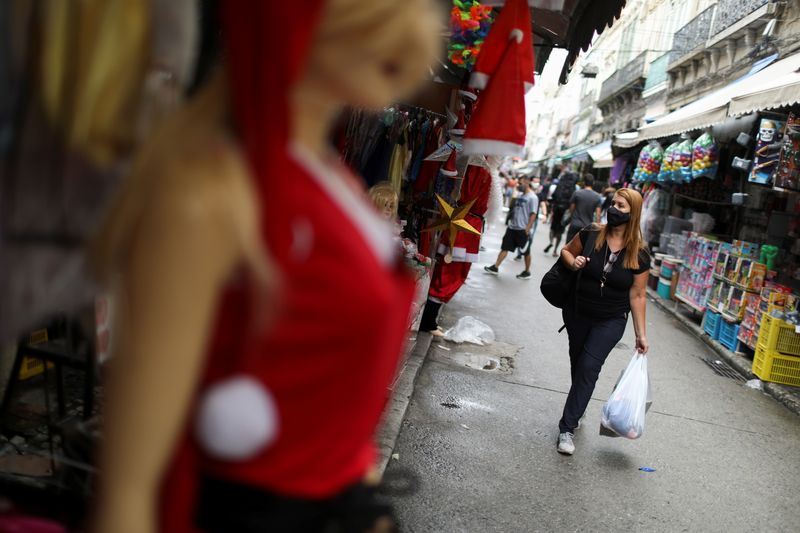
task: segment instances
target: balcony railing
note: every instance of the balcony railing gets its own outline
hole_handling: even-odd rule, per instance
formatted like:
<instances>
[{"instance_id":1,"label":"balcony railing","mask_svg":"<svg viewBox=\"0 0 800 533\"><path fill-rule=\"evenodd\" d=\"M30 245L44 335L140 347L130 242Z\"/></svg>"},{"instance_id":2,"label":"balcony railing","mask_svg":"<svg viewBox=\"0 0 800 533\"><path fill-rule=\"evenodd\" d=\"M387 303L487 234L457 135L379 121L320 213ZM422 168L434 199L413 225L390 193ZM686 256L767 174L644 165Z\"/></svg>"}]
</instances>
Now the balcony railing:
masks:
<instances>
[{"instance_id":1,"label":"balcony railing","mask_svg":"<svg viewBox=\"0 0 800 533\"><path fill-rule=\"evenodd\" d=\"M711 27L717 5L713 5L698 15L675 33L673 43L673 53L672 60L677 59L691 52L700 47L704 46L711 33Z\"/></svg>"},{"instance_id":2,"label":"balcony railing","mask_svg":"<svg viewBox=\"0 0 800 533\"><path fill-rule=\"evenodd\" d=\"M711 35L716 35L723 31L737 22L766 4L770 3L770 0L719 0L717 14L714 22Z\"/></svg>"},{"instance_id":3,"label":"balcony railing","mask_svg":"<svg viewBox=\"0 0 800 533\"><path fill-rule=\"evenodd\" d=\"M598 102L604 102L630 86L641 81L646 77L647 57L649 51L645 51L629 62L623 68L618 70L602 84Z\"/></svg>"},{"instance_id":4,"label":"balcony railing","mask_svg":"<svg viewBox=\"0 0 800 533\"><path fill-rule=\"evenodd\" d=\"M665 53L665 54L654 60L650 63L644 88L645 92L657 86L662 83L666 82L667 78L667 67L670 60L670 53Z\"/></svg>"}]
</instances>

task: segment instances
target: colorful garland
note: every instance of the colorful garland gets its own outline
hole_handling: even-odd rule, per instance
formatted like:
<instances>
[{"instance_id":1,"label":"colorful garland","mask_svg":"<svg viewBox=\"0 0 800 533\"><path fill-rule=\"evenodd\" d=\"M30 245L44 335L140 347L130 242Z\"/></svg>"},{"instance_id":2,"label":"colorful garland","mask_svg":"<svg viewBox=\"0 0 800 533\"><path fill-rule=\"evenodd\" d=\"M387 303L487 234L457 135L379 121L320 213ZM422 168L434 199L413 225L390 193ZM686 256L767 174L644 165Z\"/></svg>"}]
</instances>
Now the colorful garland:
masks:
<instances>
[{"instance_id":1,"label":"colorful garland","mask_svg":"<svg viewBox=\"0 0 800 533\"><path fill-rule=\"evenodd\" d=\"M453 0L453 7L451 11L451 22L452 36L448 46L448 58L452 64L460 66L470 71L474 66L481 47L488 33L493 21L491 7L481 5L478 0Z\"/></svg>"}]
</instances>

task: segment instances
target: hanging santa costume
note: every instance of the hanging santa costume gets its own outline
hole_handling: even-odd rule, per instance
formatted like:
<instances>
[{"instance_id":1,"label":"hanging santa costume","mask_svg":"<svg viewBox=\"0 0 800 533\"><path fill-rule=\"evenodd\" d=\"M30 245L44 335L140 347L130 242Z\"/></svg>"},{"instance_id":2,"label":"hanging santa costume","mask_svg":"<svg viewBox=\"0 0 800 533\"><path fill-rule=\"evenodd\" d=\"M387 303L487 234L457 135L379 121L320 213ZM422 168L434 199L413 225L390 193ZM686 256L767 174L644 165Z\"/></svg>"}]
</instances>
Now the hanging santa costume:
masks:
<instances>
[{"instance_id":1,"label":"hanging santa costume","mask_svg":"<svg viewBox=\"0 0 800 533\"><path fill-rule=\"evenodd\" d=\"M464 153L473 154L511 156L523 156L526 134L524 93L534 84L534 60L532 43L530 11L526 0L507 0L503 9L493 25L483 45L470 81L473 87L483 89L478 105L469 122L464 141Z\"/></svg>"},{"instance_id":2,"label":"hanging santa costume","mask_svg":"<svg viewBox=\"0 0 800 533\"><path fill-rule=\"evenodd\" d=\"M458 232L452 251L446 243L440 243L438 252L442 255L450 255L453 261L449 263L442 260L437 261L432 276L428 297L420 325L420 331L434 331L438 328L437 319L441 306L449 302L465 282L470 271L472 263L477 262L479 258L480 242L481 236L467 232ZM468 164L461 186L459 205L464 205L474 200L474 203L465 219L476 231L483 232L484 215L488 208L492 179L484 156L473 156Z\"/></svg>"},{"instance_id":3,"label":"hanging santa costume","mask_svg":"<svg viewBox=\"0 0 800 533\"><path fill-rule=\"evenodd\" d=\"M256 309L258 292L245 274L234 278L222 296L196 400L164 477L160 503L160 531L167 533L197 532L196 523L215 531L249 531L256 519L263 531L273 531L273 519L290 520L302 519L308 530L319 529L313 511L323 512L316 502L333 502L326 512L353 513L347 506L364 504L360 497L342 498L360 490L361 482L376 459L373 439L406 336L415 285L393 243L391 227L377 215L353 177L336 160L321 160L298 145L290 146L289 88L301 73L324 1L265 2L257 0L221 3L233 118L265 216L261 227L263 238L282 274L282 289L273 321L268 328L258 328ZM249 530L232 521L251 519Z\"/></svg>"}]
</instances>

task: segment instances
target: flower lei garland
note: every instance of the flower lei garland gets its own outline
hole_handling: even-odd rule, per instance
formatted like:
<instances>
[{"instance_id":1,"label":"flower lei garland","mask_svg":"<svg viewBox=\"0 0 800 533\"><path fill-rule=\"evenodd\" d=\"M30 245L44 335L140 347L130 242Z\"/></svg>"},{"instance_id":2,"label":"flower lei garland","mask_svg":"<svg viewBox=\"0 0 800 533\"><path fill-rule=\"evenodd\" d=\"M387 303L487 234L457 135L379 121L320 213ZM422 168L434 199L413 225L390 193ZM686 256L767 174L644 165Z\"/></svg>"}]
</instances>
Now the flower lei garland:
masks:
<instances>
[{"instance_id":1,"label":"flower lei garland","mask_svg":"<svg viewBox=\"0 0 800 533\"><path fill-rule=\"evenodd\" d=\"M448 45L448 58L452 64L460 66L470 71L474 66L481 47L487 35L493 21L491 7L481 5L478 0L453 0L453 7L451 11L451 24L452 36Z\"/></svg>"}]
</instances>

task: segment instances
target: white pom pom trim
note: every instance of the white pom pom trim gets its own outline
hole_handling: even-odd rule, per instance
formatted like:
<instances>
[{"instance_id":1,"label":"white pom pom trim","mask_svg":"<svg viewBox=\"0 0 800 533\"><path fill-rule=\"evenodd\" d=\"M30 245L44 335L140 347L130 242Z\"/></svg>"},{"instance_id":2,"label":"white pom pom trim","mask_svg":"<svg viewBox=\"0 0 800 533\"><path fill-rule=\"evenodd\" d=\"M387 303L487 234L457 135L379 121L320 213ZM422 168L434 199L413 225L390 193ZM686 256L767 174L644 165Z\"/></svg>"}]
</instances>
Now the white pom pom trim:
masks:
<instances>
[{"instance_id":1,"label":"white pom pom trim","mask_svg":"<svg viewBox=\"0 0 800 533\"><path fill-rule=\"evenodd\" d=\"M279 417L276 404L269 390L253 377L243 375L234 377L213 385L203 394L198 408L196 422L196 433L198 440L206 452L214 458L231 461L239 461L251 458L268 447L278 435Z\"/></svg>"}]
</instances>

